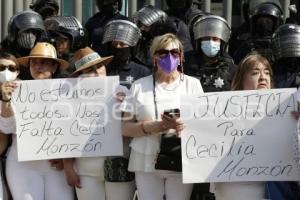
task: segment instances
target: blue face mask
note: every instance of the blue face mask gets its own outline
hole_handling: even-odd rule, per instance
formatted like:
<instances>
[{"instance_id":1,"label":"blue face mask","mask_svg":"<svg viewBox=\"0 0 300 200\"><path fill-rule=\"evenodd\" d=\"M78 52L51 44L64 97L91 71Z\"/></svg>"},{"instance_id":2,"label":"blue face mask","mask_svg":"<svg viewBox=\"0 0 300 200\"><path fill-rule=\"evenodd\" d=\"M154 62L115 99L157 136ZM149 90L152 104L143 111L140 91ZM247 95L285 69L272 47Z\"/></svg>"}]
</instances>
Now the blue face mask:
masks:
<instances>
[{"instance_id":1,"label":"blue face mask","mask_svg":"<svg viewBox=\"0 0 300 200\"><path fill-rule=\"evenodd\" d=\"M210 57L214 57L219 53L220 49L220 42L218 42L210 40L206 40L201 42L201 49L206 56Z\"/></svg>"}]
</instances>

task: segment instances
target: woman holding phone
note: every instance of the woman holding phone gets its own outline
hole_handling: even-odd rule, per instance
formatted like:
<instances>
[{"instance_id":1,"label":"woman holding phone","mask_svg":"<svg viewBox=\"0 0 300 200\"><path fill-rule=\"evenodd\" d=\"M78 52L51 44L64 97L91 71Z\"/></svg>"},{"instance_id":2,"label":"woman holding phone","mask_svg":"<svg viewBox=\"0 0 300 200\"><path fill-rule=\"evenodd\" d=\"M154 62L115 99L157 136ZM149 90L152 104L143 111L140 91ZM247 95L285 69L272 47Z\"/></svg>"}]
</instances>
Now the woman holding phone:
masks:
<instances>
[{"instance_id":1,"label":"woman holding phone","mask_svg":"<svg viewBox=\"0 0 300 200\"><path fill-rule=\"evenodd\" d=\"M202 87L199 80L183 74L183 49L182 45L176 36L172 34L165 34L154 39L150 49L153 63L153 74L138 80L132 85L130 93L126 98L121 107L123 113L122 130L124 136L132 137L133 139L130 145L131 149L129 164L129 171L134 171L139 198L146 200L158 199L175 200L186 200L190 199L192 188L192 184L183 184L181 172L155 169L156 158L160 150L160 139L162 134L171 132L179 137L181 132L184 128L182 121L178 118L180 105L180 95L198 94L203 92ZM167 111L172 108L173 114L178 117L172 117L172 113Z\"/></svg>"}]
</instances>

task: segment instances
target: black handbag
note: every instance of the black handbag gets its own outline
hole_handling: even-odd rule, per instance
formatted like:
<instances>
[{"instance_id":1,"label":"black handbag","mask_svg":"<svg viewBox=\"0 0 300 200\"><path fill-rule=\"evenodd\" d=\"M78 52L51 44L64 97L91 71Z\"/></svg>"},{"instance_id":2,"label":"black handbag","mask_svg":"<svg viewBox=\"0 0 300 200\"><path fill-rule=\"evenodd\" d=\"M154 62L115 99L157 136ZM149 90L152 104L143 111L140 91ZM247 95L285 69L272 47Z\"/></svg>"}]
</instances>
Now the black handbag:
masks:
<instances>
[{"instance_id":1,"label":"black handbag","mask_svg":"<svg viewBox=\"0 0 300 200\"><path fill-rule=\"evenodd\" d=\"M182 166L181 145L181 138L178 138L176 135L172 134L162 134L161 136L160 151L157 156L155 165L155 169L164 170L166 170L180 172L182 171ZM157 103L156 98L155 83L155 79L153 76L153 96L154 98L155 114L157 120L158 118Z\"/></svg>"},{"instance_id":2,"label":"black handbag","mask_svg":"<svg viewBox=\"0 0 300 200\"><path fill-rule=\"evenodd\" d=\"M104 177L106 181L111 182L128 182L133 181L135 177L134 174L134 173L128 171L128 165L129 161L127 158L121 157L108 157L104 162Z\"/></svg>"},{"instance_id":3,"label":"black handbag","mask_svg":"<svg viewBox=\"0 0 300 200\"><path fill-rule=\"evenodd\" d=\"M181 172L182 170L182 166L181 145L181 139L179 138L175 135L171 135L163 134L161 138L160 151L157 156L156 164L155 165L155 169L164 170L174 171Z\"/></svg>"}]
</instances>

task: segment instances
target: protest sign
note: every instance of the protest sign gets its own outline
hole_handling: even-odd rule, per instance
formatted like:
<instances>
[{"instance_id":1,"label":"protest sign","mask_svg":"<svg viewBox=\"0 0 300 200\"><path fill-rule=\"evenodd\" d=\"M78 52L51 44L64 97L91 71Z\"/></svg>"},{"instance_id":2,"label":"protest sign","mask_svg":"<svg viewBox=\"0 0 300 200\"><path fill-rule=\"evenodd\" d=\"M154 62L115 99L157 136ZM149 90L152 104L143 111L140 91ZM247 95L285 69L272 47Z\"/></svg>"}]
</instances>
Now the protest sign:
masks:
<instances>
[{"instance_id":1,"label":"protest sign","mask_svg":"<svg viewBox=\"0 0 300 200\"><path fill-rule=\"evenodd\" d=\"M293 117L291 112L297 110L297 103L295 95L296 89L274 89L272 90L261 90L207 93L194 96L184 97L181 100L182 104L181 108L182 118L186 126L182 134L183 179L184 183L211 182L254 181L277 181L281 180L286 181L299 181L300 175L298 160L298 149L297 122Z\"/></svg>"},{"instance_id":2,"label":"protest sign","mask_svg":"<svg viewBox=\"0 0 300 200\"><path fill-rule=\"evenodd\" d=\"M122 140L120 122L120 113L118 110L119 103L115 100L115 91L119 84L118 77L94 77L92 78L79 78L42 80L22 81L18 81L18 87L13 94L13 104L15 111L17 130L18 160L21 161L73 157L106 156L109 155L122 155Z\"/></svg>"}]
</instances>

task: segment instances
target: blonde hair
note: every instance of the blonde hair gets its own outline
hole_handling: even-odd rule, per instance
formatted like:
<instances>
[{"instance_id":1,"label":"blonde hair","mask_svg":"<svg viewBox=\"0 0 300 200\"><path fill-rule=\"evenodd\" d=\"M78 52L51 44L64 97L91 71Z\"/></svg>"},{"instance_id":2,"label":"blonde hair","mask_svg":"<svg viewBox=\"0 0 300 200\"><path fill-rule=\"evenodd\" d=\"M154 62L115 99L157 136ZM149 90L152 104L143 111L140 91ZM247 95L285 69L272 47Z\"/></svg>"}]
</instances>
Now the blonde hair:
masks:
<instances>
[{"instance_id":1,"label":"blonde hair","mask_svg":"<svg viewBox=\"0 0 300 200\"><path fill-rule=\"evenodd\" d=\"M260 63L267 67L270 73L271 87L273 87L273 73L272 68L268 60L263 56L256 52L251 52L253 53L248 54L240 63L235 74L231 84L231 90L243 90L243 82L247 73L248 73L251 71L252 67L257 65Z\"/></svg>"},{"instance_id":2,"label":"blonde hair","mask_svg":"<svg viewBox=\"0 0 300 200\"><path fill-rule=\"evenodd\" d=\"M179 49L181 53L181 59L183 59L183 46L179 40L174 34L169 33L165 34L164 35L155 37L150 48L150 54L153 59L155 54L158 50L163 49L168 46L168 44L173 42L179 46Z\"/></svg>"}]
</instances>

